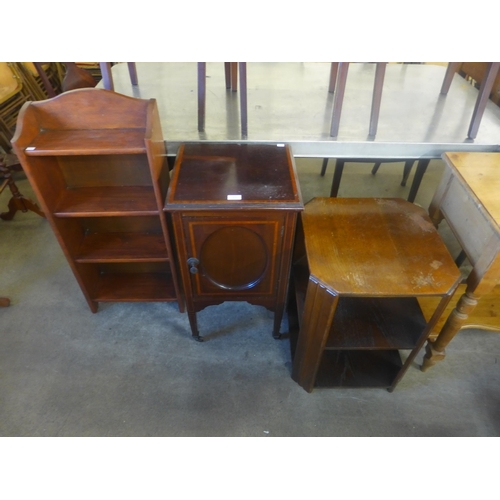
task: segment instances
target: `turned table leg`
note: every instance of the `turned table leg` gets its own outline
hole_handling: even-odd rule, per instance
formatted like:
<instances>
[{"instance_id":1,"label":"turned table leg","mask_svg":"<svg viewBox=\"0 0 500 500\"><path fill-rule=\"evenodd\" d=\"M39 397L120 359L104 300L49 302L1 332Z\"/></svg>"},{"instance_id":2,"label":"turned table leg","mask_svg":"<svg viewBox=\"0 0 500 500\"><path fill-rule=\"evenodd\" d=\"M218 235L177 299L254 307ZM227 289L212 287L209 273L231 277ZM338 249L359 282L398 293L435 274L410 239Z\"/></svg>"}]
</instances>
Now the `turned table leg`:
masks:
<instances>
[{"instance_id":1,"label":"turned table leg","mask_svg":"<svg viewBox=\"0 0 500 500\"><path fill-rule=\"evenodd\" d=\"M450 315L447 320L437 338L434 342L427 341L426 352L421 369L424 372L438 362L444 359L445 355L445 348L451 341L465 323L467 319L478 303L479 297L467 290L460 298L455 308Z\"/></svg>"},{"instance_id":2,"label":"turned table leg","mask_svg":"<svg viewBox=\"0 0 500 500\"><path fill-rule=\"evenodd\" d=\"M0 193L7 187L10 189L12 196L8 204L8 211L6 212L0 213L0 218L6 221L12 220L16 212L19 210L23 212L32 211L43 217L45 217L43 213L40 209L37 204L22 195L16 185L12 177L12 173L9 167L0 159L0 175L5 179L0 186Z\"/></svg>"}]
</instances>

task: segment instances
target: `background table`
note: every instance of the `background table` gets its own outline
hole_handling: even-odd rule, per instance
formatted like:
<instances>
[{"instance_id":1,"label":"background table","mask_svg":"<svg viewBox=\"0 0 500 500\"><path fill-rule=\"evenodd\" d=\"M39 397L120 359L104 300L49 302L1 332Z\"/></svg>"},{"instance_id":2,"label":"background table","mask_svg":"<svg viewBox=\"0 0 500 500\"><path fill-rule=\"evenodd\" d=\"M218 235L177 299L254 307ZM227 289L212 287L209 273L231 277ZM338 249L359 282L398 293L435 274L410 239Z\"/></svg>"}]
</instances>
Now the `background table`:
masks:
<instances>
[{"instance_id":1,"label":"background table","mask_svg":"<svg viewBox=\"0 0 500 500\"><path fill-rule=\"evenodd\" d=\"M446 321L435 342L429 342L426 347L426 353L422 367L423 372L445 356L445 348L459 330L471 325L477 326L477 318L472 315L480 298L488 295L490 301L498 298L495 288L500 282L500 153L448 153L443 155L447 168L429 208L429 213L436 226L445 218L464 250L472 266L472 270L468 276L465 291ZM492 316L486 327L491 329L496 326L500 331L500 321L498 317Z\"/></svg>"}]
</instances>

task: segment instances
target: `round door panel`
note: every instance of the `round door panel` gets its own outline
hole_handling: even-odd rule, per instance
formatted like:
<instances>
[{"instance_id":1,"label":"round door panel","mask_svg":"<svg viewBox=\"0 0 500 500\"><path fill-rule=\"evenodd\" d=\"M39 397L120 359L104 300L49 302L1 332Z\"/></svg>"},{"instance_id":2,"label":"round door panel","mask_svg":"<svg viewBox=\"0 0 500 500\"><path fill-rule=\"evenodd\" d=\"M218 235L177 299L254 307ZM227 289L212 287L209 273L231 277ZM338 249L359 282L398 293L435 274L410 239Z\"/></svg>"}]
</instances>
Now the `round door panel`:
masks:
<instances>
[{"instance_id":1,"label":"round door panel","mask_svg":"<svg viewBox=\"0 0 500 500\"><path fill-rule=\"evenodd\" d=\"M247 228L239 226L219 228L209 236L202 245L200 253L200 266L201 274L218 287L229 290L242 290L251 288L258 284L264 276L268 265L268 254L263 240L258 234Z\"/></svg>"}]
</instances>

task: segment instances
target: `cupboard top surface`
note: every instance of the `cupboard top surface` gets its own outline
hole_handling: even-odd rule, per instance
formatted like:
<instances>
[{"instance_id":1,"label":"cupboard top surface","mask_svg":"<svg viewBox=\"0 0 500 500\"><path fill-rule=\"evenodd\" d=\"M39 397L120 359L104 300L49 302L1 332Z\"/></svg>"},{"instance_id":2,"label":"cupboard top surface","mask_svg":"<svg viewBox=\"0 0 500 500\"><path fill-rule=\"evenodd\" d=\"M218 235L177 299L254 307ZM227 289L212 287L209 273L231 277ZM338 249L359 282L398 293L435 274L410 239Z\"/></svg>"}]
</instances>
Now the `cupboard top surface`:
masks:
<instances>
[{"instance_id":1,"label":"cupboard top surface","mask_svg":"<svg viewBox=\"0 0 500 500\"><path fill-rule=\"evenodd\" d=\"M500 210L500 198L498 194L500 191L500 153L446 153L443 157L445 161L450 168L454 175L459 177L468 191L473 193L473 195L476 199L479 209L484 210L492 218L499 232Z\"/></svg>"},{"instance_id":2,"label":"cupboard top surface","mask_svg":"<svg viewBox=\"0 0 500 500\"><path fill-rule=\"evenodd\" d=\"M307 257L311 274L335 293L364 296L398 296L445 295L460 281L460 272L425 211L421 208L401 199L351 198L315 198L305 205L302 218Z\"/></svg>"},{"instance_id":3,"label":"cupboard top surface","mask_svg":"<svg viewBox=\"0 0 500 500\"><path fill-rule=\"evenodd\" d=\"M165 208L188 208L196 209L201 207L222 208L233 207L237 208L263 206L270 208L289 208L302 209L302 205L297 178L292 156L288 146L280 145L238 144L189 144L181 147L173 173L172 183L168 193Z\"/></svg>"}]
</instances>

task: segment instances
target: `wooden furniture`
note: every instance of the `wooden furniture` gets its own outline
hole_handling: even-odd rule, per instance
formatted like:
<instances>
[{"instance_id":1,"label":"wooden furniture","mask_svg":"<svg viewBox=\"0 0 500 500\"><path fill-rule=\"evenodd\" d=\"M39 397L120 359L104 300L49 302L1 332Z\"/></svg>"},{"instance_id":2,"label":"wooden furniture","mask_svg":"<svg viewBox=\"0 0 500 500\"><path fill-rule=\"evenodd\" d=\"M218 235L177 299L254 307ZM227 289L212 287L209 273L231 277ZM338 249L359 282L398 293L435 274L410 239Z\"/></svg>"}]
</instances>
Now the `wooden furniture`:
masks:
<instances>
[{"instance_id":1,"label":"wooden furniture","mask_svg":"<svg viewBox=\"0 0 500 500\"><path fill-rule=\"evenodd\" d=\"M331 64L329 88L329 93L335 93L334 98L334 102L330 132L330 136L334 137L338 136L341 114L349 66L349 62L337 62ZM369 126L369 136L373 137L376 136L377 131L385 72L387 63L385 62L377 62L376 65L371 111Z\"/></svg>"},{"instance_id":2,"label":"wooden furniture","mask_svg":"<svg viewBox=\"0 0 500 500\"><path fill-rule=\"evenodd\" d=\"M0 179L3 179L0 184L0 195L7 187L10 189L12 196L8 203L8 211L0 213L0 218L3 220L8 221L12 220L17 211L27 212L28 211L32 211L43 217L45 216L36 203L22 195L17 186L12 176L12 171L15 170L19 171L22 170L17 158L15 155L5 155L0 157Z\"/></svg>"},{"instance_id":3,"label":"wooden furniture","mask_svg":"<svg viewBox=\"0 0 500 500\"><path fill-rule=\"evenodd\" d=\"M15 136L12 145L39 200L92 312L97 312L98 302L137 301L176 301L183 311L172 255L170 239L163 204L169 183L169 175L156 101L132 98L101 89L81 89L64 93L52 99L26 104L21 111Z\"/></svg>"},{"instance_id":4,"label":"wooden furniture","mask_svg":"<svg viewBox=\"0 0 500 500\"><path fill-rule=\"evenodd\" d=\"M240 89L240 110L241 132L242 136L247 136L248 132L247 90L246 63L224 62L226 89L237 92L238 70L239 65ZM206 62L198 62L197 70L198 72L198 131L202 133L205 129L206 103Z\"/></svg>"},{"instance_id":5,"label":"wooden furniture","mask_svg":"<svg viewBox=\"0 0 500 500\"><path fill-rule=\"evenodd\" d=\"M293 364L292 378L309 393L315 387L384 387L392 391L410 365L447 304L460 280L460 273L425 211L421 208L401 199L347 198L316 198L306 204L297 234L292 275L296 301L291 303L291 335L296 323L293 313L295 305L299 330L296 346L292 341ZM429 322L425 321L417 299L421 296L439 297L439 303ZM399 350L409 352L403 363Z\"/></svg>"},{"instance_id":6,"label":"wooden furniture","mask_svg":"<svg viewBox=\"0 0 500 500\"><path fill-rule=\"evenodd\" d=\"M111 68L112 66L110 62L100 62L99 65L101 70L102 78L104 89L114 91L114 86ZM135 86L138 85L138 79L136 67L136 62L129 62L127 63L131 84Z\"/></svg>"},{"instance_id":7,"label":"wooden furniture","mask_svg":"<svg viewBox=\"0 0 500 500\"><path fill-rule=\"evenodd\" d=\"M4 137L0 143L4 149L6 153L10 152L9 142L12 138L19 111L23 104L33 99L33 98L24 82L19 69L19 63L4 62L0 62L0 119L1 123L0 130L0 135Z\"/></svg>"},{"instance_id":8,"label":"wooden furniture","mask_svg":"<svg viewBox=\"0 0 500 500\"><path fill-rule=\"evenodd\" d=\"M203 144L181 145L177 158L164 209L172 214L177 251L188 313L192 334L196 340L202 340L198 330L196 312L208 306L228 301L246 301L252 304L264 306L274 312L273 337L278 338L286 300L295 227L297 215L303 208L293 158L289 147L284 145L232 144Z\"/></svg>"},{"instance_id":9,"label":"wooden furniture","mask_svg":"<svg viewBox=\"0 0 500 500\"><path fill-rule=\"evenodd\" d=\"M500 153L447 153L442 156L447 166L429 209L429 213L436 226L445 218L465 252L472 266L472 270L466 280L466 288L452 312L447 318L436 340L427 344L422 370L424 371L445 357L445 348L460 329L470 326L478 326L478 319L473 313L480 299L488 305L498 301L498 290L494 290L500 281ZM486 325L489 330L495 323L500 331L500 319L492 317L492 322ZM493 311L493 305L488 307Z\"/></svg>"},{"instance_id":10,"label":"wooden furniture","mask_svg":"<svg viewBox=\"0 0 500 500\"><path fill-rule=\"evenodd\" d=\"M352 159L340 158L336 160L335 167L330 194L331 197L337 197L344 168L345 163L375 163L372 172L374 176L382 162L383 163L399 162L404 161L405 163L401 186L405 186L415 160L383 159ZM414 202L423 177L430 162L430 159L419 159L416 170L409 193L407 201ZM324 157L322 165L321 176L325 175L329 159Z\"/></svg>"}]
</instances>

